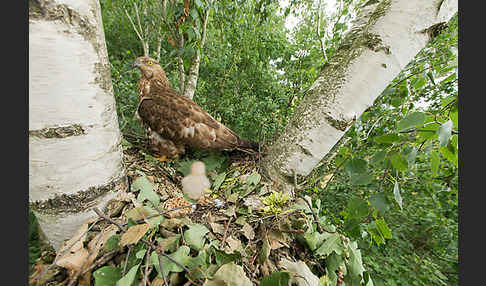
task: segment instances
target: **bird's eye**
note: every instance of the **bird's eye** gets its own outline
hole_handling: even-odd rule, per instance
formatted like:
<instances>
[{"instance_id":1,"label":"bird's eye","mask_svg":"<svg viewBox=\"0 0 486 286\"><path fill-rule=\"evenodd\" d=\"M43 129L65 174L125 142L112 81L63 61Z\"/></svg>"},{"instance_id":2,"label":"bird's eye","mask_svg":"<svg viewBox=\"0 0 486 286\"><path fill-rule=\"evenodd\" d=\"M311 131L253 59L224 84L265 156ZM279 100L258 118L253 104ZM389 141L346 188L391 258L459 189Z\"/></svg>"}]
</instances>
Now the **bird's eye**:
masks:
<instances>
[{"instance_id":1,"label":"bird's eye","mask_svg":"<svg viewBox=\"0 0 486 286\"><path fill-rule=\"evenodd\" d=\"M148 65L150 66L154 63L152 61L148 61Z\"/></svg>"}]
</instances>

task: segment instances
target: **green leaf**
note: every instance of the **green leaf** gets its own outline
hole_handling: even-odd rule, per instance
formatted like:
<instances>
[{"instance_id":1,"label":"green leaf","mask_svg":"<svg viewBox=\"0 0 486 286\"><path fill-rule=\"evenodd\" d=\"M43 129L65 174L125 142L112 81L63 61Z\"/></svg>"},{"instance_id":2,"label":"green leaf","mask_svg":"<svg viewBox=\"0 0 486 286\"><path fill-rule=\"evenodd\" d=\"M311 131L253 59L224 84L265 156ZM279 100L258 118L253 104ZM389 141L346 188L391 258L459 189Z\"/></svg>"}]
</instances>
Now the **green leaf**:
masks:
<instances>
[{"instance_id":1,"label":"green leaf","mask_svg":"<svg viewBox=\"0 0 486 286\"><path fill-rule=\"evenodd\" d=\"M190 170L192 163L196 160L186 160L184 161L179 161L177 165L176 170L180 172L183 176L186 176L190 174Z\"/></svg>"},{"instance_id":2,"label":"green leaf","mask_svg":"<svg viewBox=\"0 0 486 286\"><path fill-rule=\"evenodd\" d=\"M254 184L252 185L257 185L259 182L261 178L261 177L258 172L253 172L252 174L247 177L245 183L250 184L248 185Z\"/></svg>"},{"instance_id":3,"label":"green leaf","mask_svg":"<svg viewBox=\"0 0 486 286\"><path fill-rule=\"evenodd\" d=\"M377 245L384 244L385 242L384 238L382 236L379 232L377 228L375 223L375 227L368 227L368 231L370 234L373 240Z\"/></svg>"},{"instance_id":4,"label":"green leaf","mask_svg":"<svg viewBox=\"0 0 486 286\"><path fill-rule=\"evenodd\" d=\"M184 245L178 248L176 252L168 255L183 265L186 266L192 261L192 257L189 256L190 248ZM169 272L181 272L185 270L164 256L161 257L164 273L164 275L168 275ZM162 277L160 272L159 261L159 256L155 250L153 250L149 259L149 265L154 265L156 270L158 271L158 277Z\"/></svg>"},{"instance_id":5,"label":"green leaf","mask_svg":"<svg viewBox=\"0 0 486 286\"><path fill-rule=\"evenodd\" d=\"M415 164L415 162L417 154L418 151L416 147L414 147L408 148L407 146L406 153L406 159L408 163L408 166L411 166Z\"/></svg>"},{"instance_id":6,"label":"green leaf","mask_svg":"<svg viewBox=\"0 0 486 286\"><path fill-rule=\"evenodd\" d=\"M264 235L262 241L263 239L263 244L261 250L261 251L259 254L259 260L260 264L263 264L266 260L270 254L271 250L269 242L267 235Z\"/></svg>"},{"instance_id":7,"label":"green leaf","mask_svg":"<svg viewBox=\"0 0 486 286\"><path fill-rule=\"evenodd\" d=\"M223 173L216 175L213 178L213 190L216 191L218 190L224 181L226 177L227 174L223 172Z\"/></svg>"},{"instance_id":8,"label":"green leaf","mask_svg":"<svg viewBox=\"0 0 486 286\"><path fill-rule=\"evenodd\" d=\"M429 79L433 84L434 86L436 84L434 80L432 72L428 71L430 72L427 72L427 75Z\"/></svg>"},{"instance_id":9,"label":"green leaf","mask_svg":"<svg viewBox=\"0 0 486 286\"><path fill-rule=\"evenodd\" d=\"M354 280L352 276L351 278L353 281L357 281L359 286L362 283L359 283L363 274L364 270L361 253L357 246L357 242L354 241L349 243L349 263L347 263L347 265L348 275L353 276L354 276ZM348 285L347 282L346 285Z\"/></svg>"},{"instance_id":10,"label":"green leaf","mask_svg":"<svg viewBox=\"0 0 486 286\"><path fill-rule=\"evenodd\" d=\"M323 243L325 239L329 237L331 235L328 233L322 233L322 234L316 231L309 233L305 233L303 236L305 240L311 251L313 251L317 249Z\"/></svg>"},{"instance_id":11,"label":"green leaf","mask_svg":"<svg viewBox=\"0 0 486 286\"><path fill-rule=\"evenodd\" d=\"M217 265L221 265L225 264L241 259L241 254L237 251L234 252L230 254L225 253L224 251L214 250L214 252L216 263Z\"/></svg>"},{"instance_id":12,"label":"green leaf","mask_svg":"<svg viewBox=\"0 0 486 286\"><path fill-rule=\"evenodd\" d=\"M142 202L146 200L148 200L155 206L156 206L160 203L160 199L158 195L154 190L154 188L151 182L144 176L138 178L134 181L132 185L132 189L133 191L137 191L139 190L140 192L137 198L137 201Z\"/></svg>"},{"instance_id":13,"label":"green leaf","mask_svg":"<svg viewBox=\"0 0 486 286\"><path fill-rule=\"evenodd\" d=\"M378 136L373 138L376 142L381 143L385 143L390 144L398 141L401 139L399 135L395 133L390 133L380 136Z\"/></svg>"},{"instance_id":14,"label":"green leaf","mask_svg":"<svg viewBox=\"0 0 486 286\"><path fill-rule=\"evenodd\" d=\"M388 226L383 218L376 220L375 221L376 225L382 236L387 239L391 239L392 237L392 233Z\"/></svg>"},{"instance_id":15,"label":"green leaf","mask_svg":"<svg viewBox=\"0 0 486 286\"><path fill-rule=\"evenodd\" d=\"M112 266L105 266L100 268L93 272L93 276L95 279L95 286L115 286L117 281L122 277L122 272L120 268Z\"/></svg>"},{"instance_id":16,"label":"green leaf","mask_svg":"<svg viewBox=\"0 0 486 286\"><path fill-rule=\"evenodd\" d=\"M417 135L423 139L421 140L427 140L431 139L435 137L437 133L436 132L440 126L441 125L436 123L432 123L430 124L429 124L425 127L418 130Z\"/></svg>"},{"instance_id":17,"label":"green leaf","mask_svg":"<svg viewBox=\"0 0 486 286\"><path fill-rule=\"evenodd\" d=\"M433 175L436 175L439 169L440 160L440 156L438 152L436 151L432 151L430 155L431 165L431 170Z\"/></svg>"},{"instance_id":18,"label":"green leaf","mask_svg":"<svg viewBox=\"0 0 486 286\"><path fill-rule=\"evenodd\" d=\"M343 250L343 244L338 233L333 233L333 234L329 236L329 238L324 241L324 243L314 252L318 255L321 255L326 256L332 253L332 252L336 252L336 254L341 255Z\"/></svg>"},{"instance_id":19,"label":"green leaf","mask_svg":"<svg viewBox=\"0 0 486 286\"><path fill-rule=\"evenodd\" d=\"M206 169L207 172L214 170L219 169L222 165L226 159L227 158L223 156L221 152L211 152L209 155L209 156L202 158L201 161L205 163Z\"/></svg>"},{"instance_id":20,"label":"green leaf","mask_svg":"<svg viewBox=\"0 0 486 286\"><path fill-rule=\"evenodd\" d=\"M288 285L288 281L289 281L291 277L289 272L285 271L281 271L279 272L275 272L262 278L260 282L260 286L284 286Z\"/></svg>"},{"instance_id":21,"label":"green leaf","mask_svg":"<svg viewBox=\"0 0 486 286\"><path fill-rule=\"evenodd\" d=\"M345 172L350 176L350 180L351 184L356 185L364 185L368 184L372 181L373 177L371 175L368 170L366 161L365 161L361 159L351 159L346 165L344 169Z\"/></svg>"},{"instance_id":22,"label":"green leaf","mask_svg":"<svg viewBox=\"0 0 486 286\"><path fill-rule=\"evenodd\" d=\"M135 255L137 259L141 259L145 256L146 250L147 249L142 249L138 251L137 251Z\"/></svg>"},{"instance_id":23,"label":"green leaf","mask_svg":"<svg viewBox=\"0 0 486 286\"><path fill-rule=\"evenodd\" d=\"M377 166L383 162L386 156L387 152L386 150L381 150L374 154L370 161L371 164Z\"/></svg>"},{"instance_id":24,"label":"green leaf","mask_svg":"<svg viewBox=\"0 0 486 286\"><path fill-rule=\"evenodd\" d=\"M347 206L348 213L348 217L351 218L360 219L366 217L368 214L368 205L366 201L360 198L355 197L349 200Z\"/></svg>"},{"instance_id":25,"label":"green leaf","mask_svg":"<svg viewBox=\"0 0 486 286\"><path fill-rule=\"evenodd\" d=\"M204 225L200 224L194 224L188 227L190 228L184 232L184 239L187 244L193 249L197 250L198 251L202 249L204 245L205 239L205 234L209 232L209 231Z\"/></svg>"},{"instance_id":26,"label":"green leaf","mask_svg":"<svg viewBox=\"0 0 486 286\"><path fill-rule=\"evenodd\" d=\"M116 286L131 286L135 280L138 269L141 264L142 263L139 263L131 268L125 276L116 282Z\"/></svg>"},{"instance_id":27,"label":"green leaf","mask_svg":"<svg viewBox=\"0 0 486 286\"><path fill-rule=\"evenodd\" d=\"M394 193L394 197L397 203L399 204L400 208L401 210L402 208L402 198L400 193L399 184L398 186L398 181L395 181L393 192Z\"/></svg>"},{"instance_id":28,"label":"green leaf","mask_svg":"<svg viewBox=\"0 0 486 286\"><path fill-rule=\"evenodd\" d=\"M373 179L372 175L368 173L360 173L362 174L357 174L352 177L351 178L350 183L354 185L366 185L371 183Z\"/></svg>"},{"instance_id":29,"label":"green leaf","mask_svg":"<svg viewBox=\"0 0 486 286\"><path fill-rule=\"evenodd\" d=\"M244 270L242 266L237 265L233 262L226 264L222 265L216 272L213 277L214 281L220 280L217 282L223 281L223 283L216 283L210 284L212 283L205 284L206 286L215 285L213 286L220 285L243 286L252 286L252 282L246 275Z\"/></svg>"},{"instance_id":30,"label":"green leaf","mask_svg":"<svg viewBox=\"0 0 486 286\"><path fill-rule=\"evenodd\" d=\"M358 237L360 236L362 231L361 228L361 221L357 219L353 218L346 218L343 227L345 232L354 237Z\"/></svg>"},{"instance_id":31,"label":"green leaf","mask_svg":"<svg viewBox=\"0 0 486 286\"><path fill-rule=\"evenodd\" d=\"M437 132L438 132L438 136L440 144L441 148L442 147L447 145L452 134L453 122L450 120L441 125Z\"/></svg>"},{"instance_id":32,"label":"green leaf","mask_svg":"<svg viewBox=\"0 0 486 286\"><path fill-rule=\"evenodd\" d=\"M408 163L406 159L400 154L399 153L395 153L391 158L390 161L393 167L397 170L403 172L408 170Z\"/></svg>"},{"instance_id":33,"label":"green leaf","mask_svg":"<svg viewBox=\"0 0 486 286\"><path fill-rule=\"evenodd\" d=\"M408 116L401 120L397 123L397 131L399 132L406 131L412 128L423 125L426 119L426 117L424 113L420 112L415 112L408 115Z\"/></svg>"},{"instance_id":34,"label":"green leaf","mask_svg":"<svg viewBox=\"0 0 486 286\"><path fill-rule=\"evenodd\" d=\"M173 235L166 238L159 238L157 239L158 245L161 249L167 252L173 252L177 250L181 236L180 234L175 234L177 235Z\"/></svg>"},{"instance_id":35,"label":"green leaf","mask_svg":"<svg viewBox=\"0 0 486 286\"><path fill-rule=\"evenodd\" d=\"M384 193L380 192L381 193L378 193L371 195L369 199L370 203L370 205L374 207L379 213L383 214L388 210L389 206L387 199Z\"/></svg>"},{"instance_id":36,"label":"green leaf","mask_svg":"<svg viewBox=\"0 0 486 286\"><path fill-rule=\"evenodd\" d=\"M343 268L343 274L347 274L347 268L345 262L344 264L344 259L342 256L335 253L332 253L327 257L326 262L326 272L328 275L329 280L331 280L331 285L336 285L337 283L337 277L336 273L340 266Z\"/></svg>"},{"instance_id":37,"label":"green leaf","mask_svg":"<svg viewBox=\"0 0 486 286\"><path fill-rule=\"evenodd\" d=\"M458 167L458 157L456 152L456 154L452 152L446 146L439 148L439 151L443 156L445 158L452 163L453 163L456 168Z\"/></svg>"},{"instance_id":38,"label":"green leaf","mask_svg":"<svg viewBox=\"0 0 486 286\"><path fill-rule=\"evenodd\" d=\"M455 80L457 75L456 73L452 73L452 74L448 76L448 77L441 81L441 83L444 83L450 81Z\"/></svg>"},{"instance_id":39,"label":"green leaf","mask_svg":"<svg viewBox=\"0 0 486 286\"><path fill-rule=\"evenodd\" d=\"M418 90L422 88L425 85L426 81L425 77L419 77L417 81L414 83L413 84L413 88Z\"/></svg>"},{"instance_id":40,"label":"green leaf","mask_svg":"<svg viewBox=\"0 0 486 286\"><path fill-rule=\"evenodd\" d=\"M453 123L453 127L458 127L458 113L457 108L456 110L450 113L450 118Z\"/></svg>"},{"instance_id":41,"label":"green leaf","mask_svg":"<svg viewBox=\"0 0 486 286\"><path fill-rule=\"evenodd\" d=\"M120 234L116 234L108 238L108 239L104 245L105 249L108 251L110 251L115 250L118 246L118 245L120 238Z\"/></svg>"},{"instance_id":42,"label":"green leaf","mask_svg":"<svg viewBox=\"0 0 486 286\"><path fill-rule=\"evenodd\" d=\"M201 1L200 0L196 0L195 3L197 7L197 8L201 8L202 4L203 5Z\"/></svg>"}]
</instances>

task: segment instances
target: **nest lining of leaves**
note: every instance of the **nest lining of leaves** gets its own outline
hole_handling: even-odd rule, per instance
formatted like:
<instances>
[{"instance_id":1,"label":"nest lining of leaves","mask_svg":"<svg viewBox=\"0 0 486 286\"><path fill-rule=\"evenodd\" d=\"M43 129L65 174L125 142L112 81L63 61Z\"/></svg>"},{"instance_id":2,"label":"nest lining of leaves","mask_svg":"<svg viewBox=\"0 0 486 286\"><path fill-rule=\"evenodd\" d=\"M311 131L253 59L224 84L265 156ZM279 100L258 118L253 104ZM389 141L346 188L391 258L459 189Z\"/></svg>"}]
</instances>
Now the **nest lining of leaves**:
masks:
<instances>
[{"instance_id":1,"label":"nest lining of leaves","mask_svg":"<svg viewBox=\"0 0 486 286\"><path fill-rule=\"evenodd\" d=\"M125 142L124 157L130 184L121 188L116 199L110 202L104 211L96 210L98 216L87 221L70 240L63 245L56 255L44 255L39 258L30 279L30 285L243 285L367 285L360 252L356 244L337 232L324 216L320 216L320 200L313 200L307 195L294 200L276 190L275 186L261 178L257 171L257 163L246 158L227 163L229 159L217 153L198 159L205 162L211 183L211 197L223 201L224 205L197 205L193 212L183 217L171 218L160 215L167 211L160 207L165 200L175 196L181 196L180 181L188 172L193 159L161 163L145 152Z\"/></svg>"}]
</instances>

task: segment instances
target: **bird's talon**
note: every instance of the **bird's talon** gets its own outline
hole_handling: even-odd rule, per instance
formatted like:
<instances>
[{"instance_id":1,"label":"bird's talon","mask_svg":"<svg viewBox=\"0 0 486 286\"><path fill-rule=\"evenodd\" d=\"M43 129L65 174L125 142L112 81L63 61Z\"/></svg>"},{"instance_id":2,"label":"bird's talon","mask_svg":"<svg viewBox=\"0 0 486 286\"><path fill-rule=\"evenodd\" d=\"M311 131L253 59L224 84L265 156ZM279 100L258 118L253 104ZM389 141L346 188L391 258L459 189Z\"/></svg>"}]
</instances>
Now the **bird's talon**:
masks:
<instances>
[{"instance_id":1,"label":"bird's talon","mask_svg":"<svg viewBox=\"0 0 486 286\"><path fill-rule=\"evenodd\" d=\"M160 162L167 162L168 160L166 155L162 155L161 157L155 157L156 160Z\"/></svg>"}]
</instances>

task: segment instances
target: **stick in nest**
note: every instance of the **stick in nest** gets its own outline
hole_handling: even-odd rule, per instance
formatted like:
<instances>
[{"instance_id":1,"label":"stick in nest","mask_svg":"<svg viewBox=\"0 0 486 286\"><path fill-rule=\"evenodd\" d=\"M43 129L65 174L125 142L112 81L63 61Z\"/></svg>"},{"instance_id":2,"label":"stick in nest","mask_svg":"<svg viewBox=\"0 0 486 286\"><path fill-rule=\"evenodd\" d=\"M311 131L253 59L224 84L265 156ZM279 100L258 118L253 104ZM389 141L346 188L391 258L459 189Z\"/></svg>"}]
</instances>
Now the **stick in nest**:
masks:
<instances>
[{"instance_id":1,"label":"stick in nest","mask_svg":"<svg viewBox=\"0 0 486 286\"><path fill-rule=\"evenodd\" d=\"M94 212L99 216L110 222L118 227L122 232L126 232L127 230L124 226L117 222L101 212L98 208L93 208ZM189 269L179 262L170 256L162 252L159 253L161 254L173 262L177 265L182 268L188 273L189 273ZM141 241L153 249L157 249L157 248L154 244L147 240L143 238L139 240Z\"/></svg>"}]
</instances>

